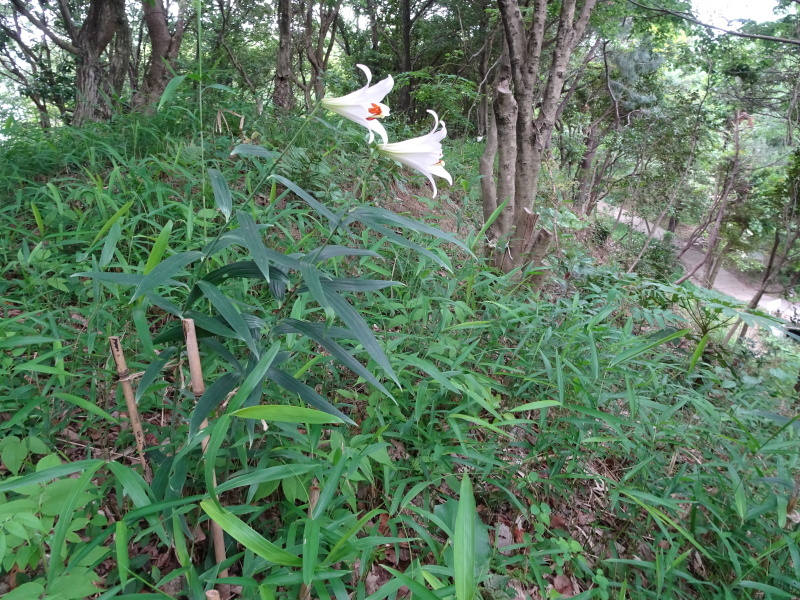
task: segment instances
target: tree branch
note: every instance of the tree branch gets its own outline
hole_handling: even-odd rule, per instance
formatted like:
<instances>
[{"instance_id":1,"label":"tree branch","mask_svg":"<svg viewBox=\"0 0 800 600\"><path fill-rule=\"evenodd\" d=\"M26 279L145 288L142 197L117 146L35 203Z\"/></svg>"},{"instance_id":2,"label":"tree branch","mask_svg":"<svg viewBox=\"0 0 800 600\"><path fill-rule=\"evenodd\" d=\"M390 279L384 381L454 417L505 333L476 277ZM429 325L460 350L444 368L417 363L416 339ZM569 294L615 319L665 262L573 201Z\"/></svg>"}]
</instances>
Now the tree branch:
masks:
<instances>
[{"instance_id":1,"label":"tree branch","mask_svg":"<svg viewBox=\"0 0 800 600\"><path fill-rule=\"evenodd\" d=\"M642 4L634 0L628 0L628 2L640 8L661 14L678 17L688 22L731 35L739 37L800 46L800 39L784 38L732 30L701 22L691 14L659 7L654 7Z\"/></svg>"},{"instance_id":2,"label":"tree branch","mask_svg":"<svg viewBox=\"0 0 800 600\"><path fill-rule=\"evenodd\" d=\"M30 22L56 43L59 47L68 52L75 55L79 54L78 48L74 45L58 37L48 26L29 11L20 0L11 0L15 10L24 16Z\"/></svg>"},{"instance_id":3,"label":"tree branch","mask_svg":"<svg viewBox=\"0 0 800 600\"><path fill-rule=\"evenodd\" d=\"M59 8L69 36L73 43L77 43L78 37L78 31L74 23L66 0L59 0Z\"/></svg>"}]
</instances>

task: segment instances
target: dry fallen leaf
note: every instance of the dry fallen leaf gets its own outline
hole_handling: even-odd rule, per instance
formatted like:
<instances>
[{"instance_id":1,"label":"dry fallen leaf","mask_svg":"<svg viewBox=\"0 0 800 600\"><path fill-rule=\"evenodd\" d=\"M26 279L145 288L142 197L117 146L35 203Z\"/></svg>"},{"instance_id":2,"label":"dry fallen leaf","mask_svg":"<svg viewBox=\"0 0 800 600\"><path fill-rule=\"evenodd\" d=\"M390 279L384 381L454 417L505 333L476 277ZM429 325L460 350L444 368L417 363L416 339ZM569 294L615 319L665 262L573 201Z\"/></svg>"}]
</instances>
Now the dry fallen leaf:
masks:
<instances>
[{"instance_id":1,"label":"dry fallen leaf","mask_svg":"<svg viewBox=\"0 0 800 600\"><path fill-rule=\"evenodd\" d=\"M553 582L555 588L558 592L566 597L573 597L575 594L573 586L572 581L568 576L562 574L558 574L555 578Z\"/></svg>"}]
</instances>

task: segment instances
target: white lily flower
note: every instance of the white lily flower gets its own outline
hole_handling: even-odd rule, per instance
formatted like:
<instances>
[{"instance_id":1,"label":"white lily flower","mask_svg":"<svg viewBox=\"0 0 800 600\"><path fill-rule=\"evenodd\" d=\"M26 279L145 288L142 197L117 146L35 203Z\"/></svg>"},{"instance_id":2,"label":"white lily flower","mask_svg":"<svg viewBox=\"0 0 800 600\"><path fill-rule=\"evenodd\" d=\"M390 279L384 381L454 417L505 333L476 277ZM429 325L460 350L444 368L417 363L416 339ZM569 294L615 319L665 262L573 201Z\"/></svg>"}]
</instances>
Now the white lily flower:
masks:
<instances>
[{"instance_id":1,"label":"white lily flower","mask_svg":"<svg viewBox=\"0 0 800 600\"><path fill-rule=\"evenodd\" d=\"M357 67L364 71L367 77L367 84L362 88L344 96L331 98L323 98L321 102L322 107L365 127L369 130L369 144L374 140L374 131L380 135L385 144L388 140L387 134L379 119L388 115L390 111L389 107L382 103L383 98L393 89L394 81L391 75L378 83L374 86L370 87L372 76L370 69L364 65L358 63Z\"/></svg>"},{"instance_id":2,"label":"white lily flower","mask_svg":"<svg viewBox=\"0 0 800 600\"><path fill-rule=\"evenodd\" d=\"M437 114L431 110L427 111L433 115L435 122L433 129L426 135L399 142L382 144L378 148L378 152L420 172L428 178L433 187L433 197L437 196L437 188L432 175L446 179L452 186L452 177L444 168L441 140L447 135L444 121L441 121L441 128L438 129L440 122Z\"/></svg>"}]
</instances>

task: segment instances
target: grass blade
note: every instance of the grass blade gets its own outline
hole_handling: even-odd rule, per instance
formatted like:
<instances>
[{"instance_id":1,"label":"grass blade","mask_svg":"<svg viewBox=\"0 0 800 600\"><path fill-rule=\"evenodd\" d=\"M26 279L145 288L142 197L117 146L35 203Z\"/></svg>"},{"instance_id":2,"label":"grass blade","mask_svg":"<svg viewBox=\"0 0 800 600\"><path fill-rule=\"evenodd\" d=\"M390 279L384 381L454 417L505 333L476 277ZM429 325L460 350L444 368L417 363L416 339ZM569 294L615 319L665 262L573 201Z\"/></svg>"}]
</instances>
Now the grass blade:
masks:
<instances>
[{"instance_id":1,"label":"grass blade","mask_svg":"<svg viewBox=\"0 0 800 600\"><path fill-rule=\"evenodd\" d=\"M465 474L462 479L453 541L454 559L454 578L456 594L456 600L473 600L476 592L475 567L475 520L476 508L472 485L469 476Z\"/></svg>"}]
</instances>

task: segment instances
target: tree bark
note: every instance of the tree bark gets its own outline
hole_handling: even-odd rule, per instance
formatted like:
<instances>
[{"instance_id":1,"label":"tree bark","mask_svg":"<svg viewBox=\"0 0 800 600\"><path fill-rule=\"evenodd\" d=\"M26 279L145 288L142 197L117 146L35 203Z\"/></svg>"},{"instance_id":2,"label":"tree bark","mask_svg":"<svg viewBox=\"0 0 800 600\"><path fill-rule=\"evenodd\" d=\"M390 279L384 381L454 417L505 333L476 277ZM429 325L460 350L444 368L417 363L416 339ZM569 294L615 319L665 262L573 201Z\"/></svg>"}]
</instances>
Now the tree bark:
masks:
<instances>
[{"instance_id":1,"label":"tree bark","mask_svg":"<svg viewBox=\"0 0 800 600\"><path fill-rule=\"evenodd\" d=\"M291 0L278 0L278 9L277 13L279 38L279 45L277 55L275 81L272 98L274 106L283 110L292 110L295 105L295 99L291 86L293 78L292 67L292 36L291 27L292 17Z\"/></svg>"},{"instance_id":2,"label":"tree bark","mask_svg":"<svg viewBox=\"0 0 800 600\"><path fill-rule=\"evenodd\" d=\"M519 267L541 255L539 242L549 248L553 234L545 235L530 230L531 214L535 213L535 203L542 164L556 120L566 77L567 67L573 52L585 31L596 0L585 0L576 18L577 0L562 0L557 35L539 112L534 115L534 102L539 76L547 13L547 0L534 0L528 8L524 20L517 0L497 0L509 54L511 77L517 112L514 124L516 143L516 159L511 173L500 165L498 169L498 185L502 185L510 175L514 179L513 200L506 209L511 223L509 227L510 240L507 249L497 248L503 255L496 258L506 271ZM497 85L497 98L502 97L506 90ZM503 146L498 120L498 136L499 148ZM498 202L502 200L498 189Z\"/></svg>"},{"instance_id":3,"label":"tree bark","mask_svg":"<svg viewBox=\"0 0 800 600\"><path fill-rule=\"evenodd\" d=\"M174 72L174 64L179 52L187 23L186 16L186 0L179 1L176 25L171 33L169 26L163 0L142 0L143 16L151 44L151 53L141 87L133 98L133 105L139 108L145 108L152 107L161 97Z\"/></svg>"},{"instance_id":4,"label":"tree bark","mask_svg":"<svg viewBox=\"0 0 800 600\"><path fill-rule=\"evenodd\" d=\"M86 13L86 17L79 29L73 21L67 0L59 0L57 10L70 39L63 39L52 30L45 21L35 15L22 0L11 0L14 11L23 17L63 50L76 57L76 103L71 122L78 127L87 122L107 119L111 112L109 95L119 95L130 54L129 46L130 34L125 13L125 0L91 0ZM120 35L114 47L108 70L100 58L116 35Z\"/></svg>"},{"instance_id":5,"label":"tree bark","mask_svg":"<svg viewBox=\"0 0 800 600\"><path fill-rule=\"evenodd\" d=\"M400 73L409 73L412 69L411 46L411 29L412 25L411 6L411 0L400 0L400 10L399 12L401 41L400 48ZM404 85L400 86L397 92L397 112L405 114L409 111L411 104L411 97L412 83L410 80Z\"/></svg>"},{"instance_id":6,"label":"tree bark","mask_svg":"<svg viewBox=\"0 0 800 600\"><path fill-rule=\"evenodd\" d=\"M129 47L130 34L125 13L124 0L92 0L87 17L77 35L76 45L79 51L76 72L77 101L73 116L73 125L80 126L87 122L106 120L110 115L110 99L105 95L109 91L121 91L130 54ZM101 62L101 56L117 32L121 28L120 34L128 43L127 57L123 58L118 55L126 51L118 47L117 60L111 63L111 67L123 69L121 73L109 73L110 85L106 78L107 74ZM125 46L125 41L120 45Z\"/></svg>"}]
</instances>

